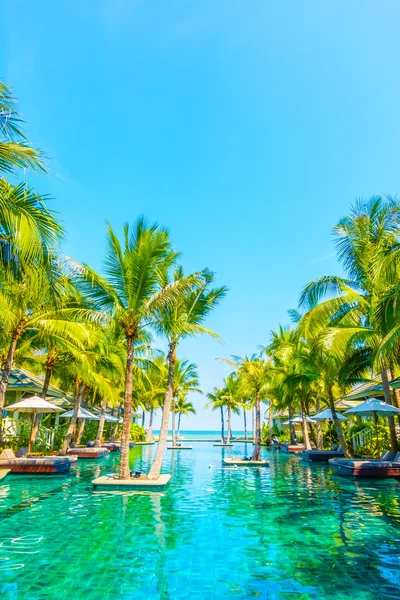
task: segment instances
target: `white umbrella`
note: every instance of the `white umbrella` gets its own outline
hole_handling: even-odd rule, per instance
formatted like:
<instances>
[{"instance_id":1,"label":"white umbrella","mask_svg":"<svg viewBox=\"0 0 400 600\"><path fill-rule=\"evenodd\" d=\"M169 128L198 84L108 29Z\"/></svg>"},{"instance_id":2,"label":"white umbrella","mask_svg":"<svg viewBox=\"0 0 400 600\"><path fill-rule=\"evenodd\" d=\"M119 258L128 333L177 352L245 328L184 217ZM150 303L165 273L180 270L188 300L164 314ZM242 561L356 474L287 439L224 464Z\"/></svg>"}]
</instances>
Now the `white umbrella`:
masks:
<instances>
[{"instance_id":1,"label":"white umbrella","mask_svg":"<svg viewBox=\"0 0 400 600\"><path fill-rule=\"evenodd\" d=\"M361 416L368 416L372 414L378 416L389 416L393 415L400 414L400 409L397 408L387 403L383 400L375 398L370 398L361 404L346 411L345 410L345 414L355 414Z\"/></svg>"},{"instance_id":2,"label":"white umbrella","mask_svg":"<svg viewBox=\"0 0 400 600\"><path fill-rule=\"evenodd\" d=\"M30 413L50 413L63 412L63 409L37 396L33 396L17 403L4 407L4 410L13 412Z\"/></svg>"},{"instance_id":3,"label":"white umbrella","mask_svg":"<svg viewBox=\"0 0 400 600\"><path fill-rule=\"evenodd\" d=\"M5 411L24 413L32 413L31 422L31 431L30 438L28 446L28 453L31 449L32 432L35 416L36 414L55 413L59 412L63 412L63 409L52 404L44 399L37 396L33 396L17 403L5 407Z\"/></svg>"},{"instance_id":4,"label":"white umbrella","mask_svg":"<svg viewBox=\"0 0 400 600\"><path fill-rule=\"evenodd\" d=\"M325 410L313 416L312 419L319 421L328 420L333 420L332 412L331 409L325 409ZM336 415L339 421L347 421L348 419L337 412Z\"/></svg>"},{"instance_id":5,"label":"white umbrella","mask_svg":"<svg viewBox=\"0 0 400 600\"><path fill-rule=\"evenodd\" d=\"M345 414L354 414L360 416L369 416L373 415L375 423L375 427L377 443L379 443L378 435L377 422L377 417L380 416L386 416L386 417L400 414L400 409L397 408L389 404L382 400L375 398L370 398L358 406L345 411Z\"/></svg>"},{"instance_id":6,"label":"white umbrella","mask_svg":"<svg viewBox=\"0 0 400 600\"><path fill-rule=\"evenodd\" d=\"M115 423L119 422L119 419L111 415L107 414L105 416L105 420L106 422Z\"/></svg>"},{"instance_id":7,"label":"white umbrella","mask_svg":"<svg viewBox=\"0 0 400 600\"><path fill-rule=\"evenodd\" d=\"M78 419L99 420L99 417L93 414L89 411L83 408L79 408L79 410L77 416ZM72 418L74 413L74 410L70 410L61 415L61 417L66 418Z\"/></svg>"},{"instance_id":8,"label":"white umbrella","mask_svg":"<svg viewBox=\"0 0 400 600\"><path fill-rule=\"evenodd\" d=\"M296 416L283 423L284 424L298 424L302 423L302 418L299 414L298 416ZM306 417L306 422L310 423L314 423L314 420L311 418L307 416Z\"/></svg>"}]
</instances>

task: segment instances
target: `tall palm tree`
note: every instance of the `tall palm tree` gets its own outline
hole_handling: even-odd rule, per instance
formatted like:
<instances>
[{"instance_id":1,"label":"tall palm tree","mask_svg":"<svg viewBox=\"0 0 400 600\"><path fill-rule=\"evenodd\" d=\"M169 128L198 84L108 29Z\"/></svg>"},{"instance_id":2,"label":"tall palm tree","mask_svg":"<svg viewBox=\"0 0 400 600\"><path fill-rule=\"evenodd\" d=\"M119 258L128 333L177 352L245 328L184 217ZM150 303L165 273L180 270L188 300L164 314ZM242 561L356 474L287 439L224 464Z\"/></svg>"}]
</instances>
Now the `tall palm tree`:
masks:
<instances>
[{"instance_id":1,"label":"tall palm tree","mask_svg":"<svg viewBox=\"0 0 400 600\"><path fill-rule=\"evenodd\" d=\"M221 417L221 443L225 445L224 417L224 412L225 406L224 399L222 399L223 389L214 387L212 392L207 393L207 397L209 401L206 405L207 408L211 408L212 411L219 410Z\"/></svg>"},{"instance_id":2,"label":"tall palm tree","mask_svg":"<svg viewBox=\"0 0 400 600\"><path fill-rule=\"evenodd\" d=\"M215 333L203 325L206 318L226 294L227 289L223 287L209 289L214 279L213 274L206 270L202 272L201 277L197 277L196 286L189 289L170 304L163 307L159 312L159 318L157 324L158 333L165 336L168 341L168 382L165 394L159 439L154 459L149 474L149 478L158 478L160 472L168 434L170 410L174 387L174 371L177 358L177 348L182 339L202 334L206 334L219 339ZM175 271L172 282L167 280L164 282L167 287L178 281L184 280L183 270L180 268Z\"/></svg>"},{"instance_id":3,"label":"tall palm tree","mask_svg":"<svg viewBox=\"0 0 400 600\"><path fill-rule=\"evenodd\" d=\"M232 413L239 414L242 403L241 398L240 381L236 375L237 374L230 374L223 382L222 392L220 397L224 407L226 407L227 413L227 434L226 443L230 445L232 432Z\"/></svg>"},{"instance_id":4,"label":"tall palm tree","mask_svg":"<svg viewBox=\"0 0 400 600\"><path fill-rule=\"evenodd\" d=\"M178 413L178 429L180 424L180 412L177 410L179 401L184 401L189 393L197 392L201 394L201 390L199 387L199 379L196 365L187 361L183 361L177 359L174 366L174 377L172 403L172 446L176 445L175 417Z\"/></svg>"},{"instance_id":5,"label":"tall palm tree","mask_svg":"<svg viewBox=\"0 0 400 600\"><path fill-rule=\"evenodd\" d=\"M392 200L385 201L381 198L373 198L368 202L358 202L349 217L342 219L334 229L339 258L348 274L348 279L334 276L322 277L308 284L302 294L300 301L302 307L308 314L303 317L303 330L312 336L328 327L327 334L337 341L332 343L333 350L352 346L357 349L361 345L371 351L371 367L380 371L384 390L385 402L392 404L389 385L389 373L390 362L397 362L398 344L391 334L393 326L393 313L388 309L387 296L390 291L390 281L393 276L393 269L383 269L383 264L387 263L387 256L395 251L398 245L398 235L400 228L399 205ZM389 418L392 451L396 452L398 448L394 419Z\"/></svg>"},{"instance_id":6,"label":"tall palm tree","mask_svg":"<svg viewBox=\"0 0 400 600\"><path fill-rule=\"evenodd\" d=\"M191 414L195 415L196 413L193 403L187 400L186 396L180 395L177 400L175 406L176 413L178 414L177 437L179 438L180 433L181 419L182 416L188 416Z\"/></svg>"},{"instance_id":7,"label":"tall palm tree","mask_svg":"<svg viewBox=\"0 0 400 600\"><path fill-rule=\"evenodd\" d=\"M2 317L3 335L6 355L0 381L0 431L1 429L1 412L4 406L7 388L16 350L24 334L32 335L36 334L69 345L71 349L84 342L88 337L88 333L81 321L93 315L91 311L82 308L65 305L66 288L69 284L64 275L57 265L50 267L36 263L24 269L23 277L15 278L12 273L3 274L3 278L0 286L0 313Z\"/></svg>"},{"instance_id":8,"label":"tall palm tree","mask_svg":"<svg viewBox=\"0 0 400 600\"><path fill-rule=\"evenodd\" d=\"M21 120L18 112L16 100L10 88L4 82L0 81L0 173L12 173L18 168L32 168L36 170L45 170L41 153L28 144L25 136L21 127Z\"/></svg>"},{"instance_id":9,"label":"tall palm tree","mask_svg":"<svg viewBox=\"0 0 400 600\"><path fill-rule=\"evenodd\" d=\"M193 280L178 280L166 286L167 271L175 262L177 255L172 248L168 232L156 225L148 227L144 219L140 218L132 228L125 224L122 244L109 223L107 230L107 246L105 262L105 278L86 265L81 273L80 283L88 297L99 306L123 333L125 339L126 353L124 403L124 412L121 442L121 454L119 475L121 479L130 479L129 456L130 427L132 412L133 372L135 349L140 331L154 325L156 314L168 306L193 284Z\"/></svg>"},{"instance_id":10,"label":"tall palm tree","mask_svg":"<svg viewBox=\"0 0 400 600\"><path fill-rule=\"evenodd\" d=\"M255 399L255 442L252 460L260 460L261 426L261 401L267 389L271 366L262 358L260 354L255 354L249 358L233 357L233 361L224 359L224 362L226 362L234 367L239 378L254 397Z\"/></svg>"}]
</instances>

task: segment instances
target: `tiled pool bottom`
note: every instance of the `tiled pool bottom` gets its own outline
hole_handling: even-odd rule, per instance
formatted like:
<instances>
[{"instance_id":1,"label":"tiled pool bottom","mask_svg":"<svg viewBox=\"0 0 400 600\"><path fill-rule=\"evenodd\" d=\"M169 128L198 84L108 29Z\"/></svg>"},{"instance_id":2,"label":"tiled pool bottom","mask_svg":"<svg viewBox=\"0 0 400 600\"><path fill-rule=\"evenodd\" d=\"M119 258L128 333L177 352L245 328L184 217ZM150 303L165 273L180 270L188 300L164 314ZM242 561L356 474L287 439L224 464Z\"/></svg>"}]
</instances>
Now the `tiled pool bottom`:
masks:
<instances>
[{"instance_id":1,"label":"tiled pool bottom","mask_svg":"<svg viewBox=\"0 0 400 600\"><path fill-rule=\"evenodd\" d=\"M101 461L79 463L71 476L35 477L9 476L0 486L0 599L26 600L58 599L79 600L123 599L141 600L218 600L224 598L286 600L400 599L400 486L394 479L383 482L355 482L331 474L327 468L305 466L294 457L271 453L271 467L264 469L222 469L222 452L244 455L245 445L236 445L229 451L204 443L193 443L193 452L166 452L165 469L174 474L165 493L113 494L94 493L90 482L96 474L111 472L115 454ZM132 464L144 470L154 451L153 446L132 449Z\"/></svg>"}]
</instances>

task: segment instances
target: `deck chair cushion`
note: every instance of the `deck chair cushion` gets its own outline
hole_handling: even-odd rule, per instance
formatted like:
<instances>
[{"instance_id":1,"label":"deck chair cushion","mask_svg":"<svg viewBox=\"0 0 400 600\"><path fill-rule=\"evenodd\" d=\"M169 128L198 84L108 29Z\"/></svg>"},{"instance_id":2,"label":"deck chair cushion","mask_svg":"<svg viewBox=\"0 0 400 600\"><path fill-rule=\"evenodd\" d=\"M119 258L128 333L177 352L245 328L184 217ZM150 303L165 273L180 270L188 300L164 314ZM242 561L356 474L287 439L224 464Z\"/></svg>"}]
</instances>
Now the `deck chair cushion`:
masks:
<instances>
[{"instance_id":1,"label":"deck chair cushion","mask_svg":"<svg viewBox=\"0 0 400 600\"><path fill-rule=\"evenodd\" d=\"M0 456L0 460L7 460L16 458L16 457L12 449L5 449L1 452Z\"/></svg>"}]
</instances>

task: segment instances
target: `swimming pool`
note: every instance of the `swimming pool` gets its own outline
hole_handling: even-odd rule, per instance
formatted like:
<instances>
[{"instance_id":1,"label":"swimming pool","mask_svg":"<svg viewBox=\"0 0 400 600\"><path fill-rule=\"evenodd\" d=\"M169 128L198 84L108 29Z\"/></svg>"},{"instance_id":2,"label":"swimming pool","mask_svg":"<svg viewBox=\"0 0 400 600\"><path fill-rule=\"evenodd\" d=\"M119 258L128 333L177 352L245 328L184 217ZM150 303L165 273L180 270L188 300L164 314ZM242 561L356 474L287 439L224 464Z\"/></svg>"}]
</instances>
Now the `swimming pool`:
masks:
<instances>
[{"instance_id":1,"label":"swimming pool","mask_svg":"<svg viewBox=\"0 0 400 600\"><path fill-rule=\"evenodd\" d=\"M2 599L76 599L95 600L121 598L136 600L218 600L224 598L283 600L332 599L400 599L400 485L394 480L376 482L345 479L331 473L326 466L309 466L299 462L299 458L262 449L263 454L270 456L270 468L222 468L221 457L247 452L244 444L237 444L229 450L203 443L194 443L192 452L166 452L164 469L174 475L165 493L98 493L93 491L90 481L101 473L112 472L117 453L95 462L81 461L69 476L34 477L10 476L0 485L0 590ZM132 466L146 471L155 448L151 445L131 450Z\"/></svg>"}]
</instances>

